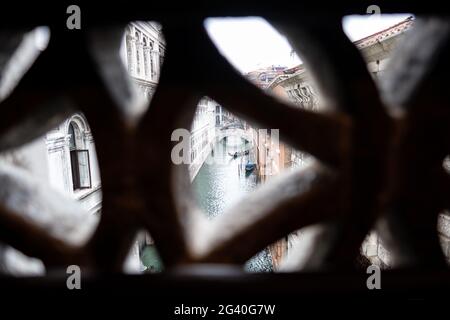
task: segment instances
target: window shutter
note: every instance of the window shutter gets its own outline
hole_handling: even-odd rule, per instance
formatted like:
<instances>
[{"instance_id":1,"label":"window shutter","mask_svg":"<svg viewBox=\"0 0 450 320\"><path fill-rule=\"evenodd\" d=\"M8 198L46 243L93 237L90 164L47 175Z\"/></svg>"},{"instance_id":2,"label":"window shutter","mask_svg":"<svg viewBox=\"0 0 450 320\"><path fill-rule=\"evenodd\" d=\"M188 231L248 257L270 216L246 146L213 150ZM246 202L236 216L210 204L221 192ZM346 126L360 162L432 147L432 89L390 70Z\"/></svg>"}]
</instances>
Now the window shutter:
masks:
<instances>
[{"instance_id":1,"label":"window shutter","mask_svg":"<svg viewBox=\"0 0 450 320\"><path fill-rule=\"evenodd\" d=\"M75 190L80 188L79 169L78 163L77 150L74 150L70 151L71 166L73 185L73 189Z\"/></svg>"}]
</instances>

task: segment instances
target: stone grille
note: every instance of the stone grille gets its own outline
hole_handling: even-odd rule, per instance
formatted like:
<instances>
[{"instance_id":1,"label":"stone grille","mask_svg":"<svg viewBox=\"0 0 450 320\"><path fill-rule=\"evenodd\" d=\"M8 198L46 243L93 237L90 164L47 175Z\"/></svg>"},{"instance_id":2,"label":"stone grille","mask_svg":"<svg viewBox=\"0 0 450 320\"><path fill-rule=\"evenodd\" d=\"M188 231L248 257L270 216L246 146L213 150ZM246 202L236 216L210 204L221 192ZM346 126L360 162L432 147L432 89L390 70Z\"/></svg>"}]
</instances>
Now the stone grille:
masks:
<instances>
[{"instance_id":1,"label":"stone grille","mask_svg":"<svg viewBox=\"0 0 450 320\"><path fill-rule=\"evenodd\" d=\"M374 228L391 254L394 268L418 269L417 274L426 278L430 270L438 270L440 277L434 284L449 284L448 270L436 228L438 215L450 207L450 179L442 164L450 148L450 97L446 79L450 69L450 22L436 15L419 17L427 8L412 8L413 13L419 13L415 26L394 56L380 88L375 85L358 50L342 32L341 16L353 12L364 13L364 8L331 8L326 15L319 6L287 4L274 14L265 4L253 9L230 2L227 6L205 6L199 11L171 11L164 6L129 2L127 9L111 4L107 16L99 9L83 7L86 17L81 31L66 30L61 16L62 8L53 8L44 14L27 14L19 19L2 12L3 37L10 40L1 46L6 55L30 25L41 24L50 25L51 41L11 94L1 102L0 150L16 147L43 134L76 110L81 111L88 119L95 139L102 179L103 207L99 225L85 245L70 244L46 229L27 220L19 210L0 203L0 240L31 256L40 258L49 270L76 264L95 272L120 272L125 258L138 231L144 228L152 235L169 275L142 275L144 284L176 281L180 270L194 277L213 277L210 270L235 277L237 285L249 279L257 291L259 281L268 281L270 289L301 287L306 290L327 287L323 282L306 280L300 273L298 281L281 281L277 287L271 274L256 279L223 266L240 265L271 243L300 228L312 226L309 253L298 270L320 271L323 277L339 282L337 272L349 273L351 280L360 247L367 234ZM209 96L240 117L266 128L278 128L282 140L314 157L314 163L307 168L287 172L263 186L241 203L213 221L204 220L194 205L186 166L173 166L170 157L172 147L171 132L178 128L189 128L198 102L204 96ZM244 79L218 51L206 33L203 23L205 16L261 15L287 36L311 73L323 98L324 112L294 108L263 93ZM126 23L143 19L158 21L162 25L167 47L159 83L150 105L143 111L132 98L129 78L117 53ZM20 184L3 184L0 188L17 188L16 192L42 204L43 210L67 211L69 206L50 193L29 193L35 188L22 179ZM386 11L412 11L402 5L388 5ZM134 282L123 275L126 285L133 286ZM44 8L33 7L29 10L43 13ZM392 281L394 287L403 285L405 281ZM48 284L49 275L39 280ZM1 281L11 284L4 276Z\"/></svg>"}]
</instances>

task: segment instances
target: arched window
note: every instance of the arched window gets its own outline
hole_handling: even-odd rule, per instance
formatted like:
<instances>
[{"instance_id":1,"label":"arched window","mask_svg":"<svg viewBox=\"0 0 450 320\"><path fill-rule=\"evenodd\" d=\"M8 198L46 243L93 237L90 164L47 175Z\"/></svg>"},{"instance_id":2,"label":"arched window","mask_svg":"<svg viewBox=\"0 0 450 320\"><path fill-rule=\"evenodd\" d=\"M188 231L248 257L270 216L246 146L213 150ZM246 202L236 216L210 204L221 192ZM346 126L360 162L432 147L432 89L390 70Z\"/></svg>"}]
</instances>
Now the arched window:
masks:
<instances>
[{"instance_id":1,"label":"arched window","mask_svg":"<svg viewBox=\"0 0 450 320\"><path fill-rule=\"evenodd\" d=\"M84 149L83 138L81 134L81 130L76 123L72 121L69 125L68 132L70 136L70 140L69 145L70 151L71 167L73 186L73 190L77 190L82 189L91 188L90 162L89 155L89 150Z\"/></svg>"}]
</instances>

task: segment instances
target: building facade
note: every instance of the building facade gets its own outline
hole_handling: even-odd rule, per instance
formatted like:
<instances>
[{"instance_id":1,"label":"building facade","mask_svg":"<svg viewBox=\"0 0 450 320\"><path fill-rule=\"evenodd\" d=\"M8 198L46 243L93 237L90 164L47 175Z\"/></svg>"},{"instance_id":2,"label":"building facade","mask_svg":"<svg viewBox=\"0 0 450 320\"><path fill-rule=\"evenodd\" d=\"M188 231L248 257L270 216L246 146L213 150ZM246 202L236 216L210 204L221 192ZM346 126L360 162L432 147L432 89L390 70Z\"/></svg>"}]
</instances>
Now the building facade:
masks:
<instances>
[{"instance_id":1,"label":"building facade","mask_svg":"<svg viewBox=\"0 0 450 320\"><path fill-rule=\"evenodd\" d=\"M367 64L368 70L377 82L382 81L382 76L385 70L388 66L392 51L413 25L414 19L410 17L393 26L354 42L354 45L359 49ZM303 64L292 68L283 70L283 74L278 75L271 83L266 86L265 90L279 98L303 109L312 110L319 110L321 107L320 95L314 85L310 75ZM280 143L279 161L274 161L281 163L282 168L286 168L300 166L304 165L309 159L308 155L286 146L282 143ZM272 167L271 163L264 162L264 158L262 158L263 167L269 167L260 173L267 178L274 174L278 174L279 171ZM274 156L278 153L269 150L268 152ZM258 147L264 148L264 144Z\"/></svg>"},{"instance_id":2,"label":"building facade","mask_svg":"<svg viewBox=\"0 0 450 320\"><path fill-rule=\"evenodd\" d=\"M71 194L75 199L79 200L88 212L93 213L99 213L101 209L101 183L97 157L93 136L86 119L81 113L76 113L50 132L45 135L45 144L48 162L48 177L50 184L57 189L67 194Z\"/></svg>"},{"instance_id":3,"label":"building facade","mask_svg":"<svg viewBox=\"0 0 450 320\"><path fill-rule=\"evenodd\" d=\"M127 69L132 81L136 85L140 93L146 98L150 100L155 90L159 79L161 68L163 64L165 53L165 41L162 32L162 28L158 23L150 22L132 22L127 26L121 48L121 56L126 65Z\"/></svg>"},{"instance_id":4,"label":"building facade","mask_svg":"<svg viewBox=\"0 0 450 320\"><path fill-rule=\"evenodd\" d=\"M220 105L219 105L213 100L208 97L205 97L200 100L196 110L190 132L191 132L190 139L190 156L189 173L191 181L193 181L206 159L213 149L216 138L216 125L223 121L224 114Z\"/></svg>"},{"instance_id":5,"label":"building facade","mask_svg":"<svg viewBox=\"0 0 450 320\"><path fill-rule=\"evenodd\" d=\"M280 99L300 108L310 110L319 110L321 106L320 95L314 85L310 75L303 64L293 68L285 69L273 78L268 84L261 81L261 75L265 75L260 71L250 73L256 84L264 90ZM367 64L367 68L377 83L383 80L383 73L389 66L389 62L392 52L414 23L414 19L410 17L393 26L354 42L355 46L359 49ZM263 182L278 174L282 171L290 168L301 167L308 163L311 159L309 155L293 148L279 141L279 137L271 134L272 129L268 129L267 133L258 129L256 139L258 167L260 177ZM372 232L362 246L362 253L374 263L383 266L389 266L389 254L382 245L375 232ZM271 246L271 251L275 268L279 265L280 261L289 255L289 248L298 241L302 240L299 232L295 232L289 236ZM440 219L440 225L448 225L449 218L443 215ZM442 243L450 243L447 236L440 232Z\"/></svg>"}]
</instances>

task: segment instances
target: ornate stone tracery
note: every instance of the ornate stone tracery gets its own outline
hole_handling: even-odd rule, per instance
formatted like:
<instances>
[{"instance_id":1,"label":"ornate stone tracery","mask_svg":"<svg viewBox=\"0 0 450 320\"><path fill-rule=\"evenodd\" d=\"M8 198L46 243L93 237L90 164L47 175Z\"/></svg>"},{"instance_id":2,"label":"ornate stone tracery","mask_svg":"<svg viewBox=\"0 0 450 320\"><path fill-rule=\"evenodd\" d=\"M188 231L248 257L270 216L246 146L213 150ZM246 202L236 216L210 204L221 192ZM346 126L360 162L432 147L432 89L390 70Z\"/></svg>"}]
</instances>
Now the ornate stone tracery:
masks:
<instances>
[{"instance_id":1,"label":"ornate stone tracery","mask_svg":"<svg viewBox=\"0 0 450 320\"><path fill-rule=\"evenodd\" d=\"M224 286L223 278L235 281L231 288L251 288L264 291L263 282L247 282L251 278L228 266L241 265L262 248L295 230L312 226L309 253L295 269L323 271L323 277L344 285L330 270L343 270L353 276L354 291L366 289L354 272L353 264L362 243L372 227L377 227L393 254L393 266L414 270L437 286L449 278L436 227L438 214L449 207L449 175L442 167L443 159L449 154L448 128L450 97L444 88L449 70L449 23L437 13L418 22L407 43L395 57L398 69L385 70L386 85L379 90L356 47L347 38L340 27L343 10L338 10L326 22L298 18L298 12L281 11L284 18L256 9L248 13L260 13L285 33L298 51L303 54L331 112L325 113L291 107L263 93L242 78L220 54L204 30L203 19L214 11L208 11L186 18L192 23L180 25L176 17L163 19L165 38L171 49L167 53L159 84L148 110L135 123L128 120L127 106L111 94L129 86L119 57L113 64L105 49L118 46L124 34L109 31L113 43L103 42L105 47L94 49L91 44L103 40L95 33L86 32L95 40L83 38L67 39L56 33L49 45L12 93L1 105L5 113L0 122L0 148L21 144L53 128L55 120L63 120L77 106L89 120L97 142L103 185L103 209L99 225L86 243L74 245L48 232L42 226L20 219L21 211L2 204L0 211L0 240L32 256L39 257L49 269L75 264L103 272L120 271L135 235L142 227L150 232L167 268L174 270L204 270L199 265L222 272L218 286ZM214 221L202 221L193 203L186 166L175 167L168 160L172 146L170 135L174 128L188 126L193 119L198 98L206 94L233 112L264 127L279 128L283 138L295 147L314 156L313 164L304 170L294 170L272 181ZM305 273L284 278L283 287L304 292L327 288L327 280L301 286ZM71 77L60 85L59 68L54 62L63 54L79 64ZM278 275L267 275L268 290L281 288ZM108 83L100 70L114 67L116 78ZM193 77L187 86L180 85L180 69ZM384 288L403 286L404 282L390 281L388 272ZM55 97L53 89L56 85L64 94L64 98ZM64 205L56 204L48 210L66 210ZM66 50L70 43L83 52ZM166 285L168 278L141 277L145 279L159 279ZM304 8L319 14L324 8ZM228 265L221 270L210 263ZM168 279L177 279L177 273L169 273ZM80 79L88 79L93 82L76 82ZM91 68L93 60L99 68ZM169 18L171 13L161 9Z\"/></svg>"}]
</instances>

